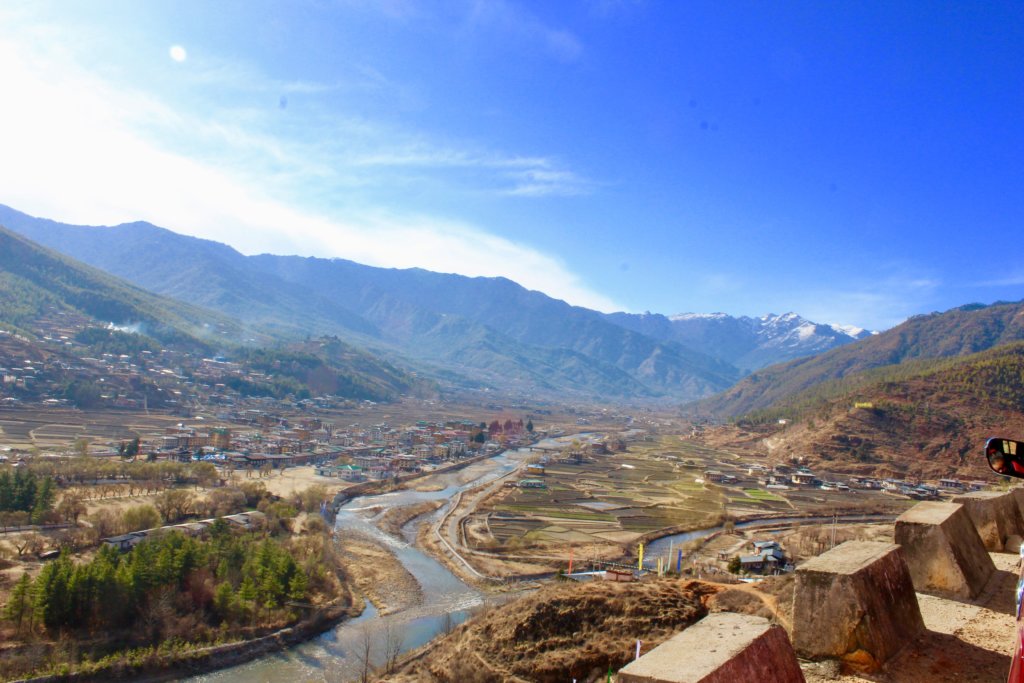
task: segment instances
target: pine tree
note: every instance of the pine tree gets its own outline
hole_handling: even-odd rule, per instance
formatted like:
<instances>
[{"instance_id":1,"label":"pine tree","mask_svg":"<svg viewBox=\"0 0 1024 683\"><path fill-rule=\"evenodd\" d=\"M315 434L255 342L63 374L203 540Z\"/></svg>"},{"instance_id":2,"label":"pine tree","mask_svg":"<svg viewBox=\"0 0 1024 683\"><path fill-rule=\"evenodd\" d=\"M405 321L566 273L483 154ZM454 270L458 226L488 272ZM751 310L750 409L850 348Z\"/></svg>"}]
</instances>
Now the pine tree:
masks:
<instances>
[{"instance_id":1,"label":"pine tree","mask_svg":"<svg viewBox=\"0 0 1024 683\"><path fill-rule=\"evenodd\" d=\"M16 630L19 634L26 618L31 618L32 612L32 594L31 589L32 583L30 578L26 572L21 577L12 591L11 596L4 608L3 617L15 623Z\"/></svg>"},{"instance_id":2,"label":"pine tree","mask_svg":"<svg viewBox=\"0 0 1024 683\"><path fill-rule=\"evenodd\" d=\"M31 514L32 522L37 524L42 522L47 514L52 510L55 497L53 482L51 478L45 477L35 494L33 507L31 509Z\"/></svg>"},{"instance_id":3,"label":"pine tree","mask_svg":"<svg viewBox=\"0 0 1024 683\"><path fill-rule=\"evenodd\" d=\"M14 490L14 484L11 475L7 470L0 472L0 512L10 511L14 510L14 501L15 497Z\"/></svg>"}]
</instances>

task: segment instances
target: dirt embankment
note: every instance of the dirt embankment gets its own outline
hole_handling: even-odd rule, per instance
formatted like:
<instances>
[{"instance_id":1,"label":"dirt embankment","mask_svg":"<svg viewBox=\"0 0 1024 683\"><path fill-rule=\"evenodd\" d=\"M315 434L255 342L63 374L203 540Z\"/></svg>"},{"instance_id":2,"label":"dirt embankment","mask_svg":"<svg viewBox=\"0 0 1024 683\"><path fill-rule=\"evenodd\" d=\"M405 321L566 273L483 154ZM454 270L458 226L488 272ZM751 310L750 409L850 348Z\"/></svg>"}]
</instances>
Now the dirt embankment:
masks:
<instances>
[{"instance_id":1,"label":"dirt embankment","mask_svg":"<svg viewBox=\"0 0 1024 683\"><path fill-rule=\"evenodd\" d=\"M418 582L409 571L405 569L391 550L367 537L356 534L350 534L339 540L339 550L342 565L357 591L363 595L383 614L398 611L418 603L422 597L422 590Z\"/></svg>"},{"instance_id":2,"label":"dirt embankment","mask_svg":"<svg viewBox=\"0 0 1024 683\"><path fill-rule=\"evenodd\" d=\"M505 681L563 682L575 678L581 682L603 680L610 666L614 671L632 659L637 638L641 638L645 652L707 614L706 600L720 589L700 582L671 579L662 579L629 584L599 581L587 583L561 582L550 584L532 594L482 613L439 640L429 652L402 668L399 673L385 679L391 683Z\"/></svg>"}]
</instances>

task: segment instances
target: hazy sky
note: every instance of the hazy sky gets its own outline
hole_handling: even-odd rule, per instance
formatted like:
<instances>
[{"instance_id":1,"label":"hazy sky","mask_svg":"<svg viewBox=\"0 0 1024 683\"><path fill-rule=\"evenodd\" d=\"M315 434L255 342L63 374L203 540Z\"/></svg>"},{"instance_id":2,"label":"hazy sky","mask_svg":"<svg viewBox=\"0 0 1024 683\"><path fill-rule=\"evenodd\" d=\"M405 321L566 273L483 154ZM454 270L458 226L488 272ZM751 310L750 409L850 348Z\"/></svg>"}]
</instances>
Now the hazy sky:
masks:
<instances>
[{"instance_id":1,"label":"hazy sky","mask_svg":"<svg viewBox=\"0 0 1024 683\"><path fill-rule=\"evenodd\" d=\"M568 302L608 310L758 314L793 310L815 320L884 329L910 315L972 302L1024 299L1024 4L1011 2L782 2L474 1L158 2L0 3L0 202L29 213L75 223L108 224L141 219L181 232L227 242L241 251L345 257L368 264L508 277Z\"/></svg>"}]
</instances>

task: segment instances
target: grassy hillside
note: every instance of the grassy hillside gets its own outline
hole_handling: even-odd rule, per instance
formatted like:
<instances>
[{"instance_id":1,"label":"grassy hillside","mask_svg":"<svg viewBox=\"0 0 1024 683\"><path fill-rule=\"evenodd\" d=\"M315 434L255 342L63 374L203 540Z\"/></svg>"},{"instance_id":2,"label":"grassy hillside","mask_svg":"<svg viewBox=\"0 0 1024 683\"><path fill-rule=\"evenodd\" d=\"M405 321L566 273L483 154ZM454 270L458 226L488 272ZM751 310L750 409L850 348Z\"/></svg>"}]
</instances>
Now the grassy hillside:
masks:
<instances>
[{"instance_id":1,"label":"grassy hillside","mask_svg":"<svg viewBox=\"0 0 1024 683\"><path fill-rule=\"evenodd\" d=\"M734 366L670 341L661 341L609 322L600 314L526 289L505 278L471 278L416 269L375 268L343 260L269 255L245 256L225 245L185 236L141 222L110 227L71 226L32 217L0 205L0 219L27 236L156 293L214 309L260 329L297 339L310 335L336 335L377 352L399 354L448 376L481 375L494 389L598 397L643 398L664 395L690 400L730 386L741 375Z\"/></svg>"},{"instance_id":2,"label":"grassy hillside","mask_svg":"<svg viewBox=\"0 0 1024 683\"><path fill-rule=\"evenodd\" d=\"M674 578L628 583L598 581L582 584L573 582L549 584L534 593L477 616L442 639L427 656L405 667L401 672L385 679L393 683L430 682L458 683L527 680L541 683L580 680L601 680L610 667L614 672L632 660L637 637L642 639L645 652L696 621L708 613L700 598L716 591L699 583Z\"/></svg>"},{"instance_id":3,"label":"grassy hillside","mask_svg":"<svg viewBox=\"0 0 1024 683\"><path fill-rule=\"evenodd\" d=\"M192 344L200 343L217 345L226 341L239 342L246 336L243 326L228 317L146 292L107 274L49 250L5 229L0 227L0 320L15 327L20 327L51 313L62 310L80 312L102 323L141 327L148 335L167 343Z\"/></svg>"},{"instance_id":4,"label":"grassy hillside","mask_svg":"<svg viewBox=\"0 0 1024 683\"><path fill-rule=\"evenodd\" d=\"M827 392L828 384L874 368L901 364L914 360L968 355L1002 344L1024 339L1024 303L996 303L990 306L970 305L939 313L917 316L888 331L820 355L766 368L751 375L723 393L695 404L694 410L701 413L725 416L738 416L796 400L798 395L815 387Z\"/></svg>"},{"instance_id":5,"label":"grassy hillside","mask_svg":"<svg viewBox=\"0 0 1024 683\"><path fill-rule=\"evenodd\" d=\"M790 397L767 410L753 412L740 421L749 425L777 425L778 418L787 418L791 423L768 438L774 453L806 457L836 471L887 473L925 478L953 475L987 477L989 473L980 452L986 438L996 435L1024 438L1024 342L1015 342L964 357L924 360L879 368L849 376Z\"/></svg>"},{"instance_id":6,"label":"grassy hillside","mask_svg":"<svg viewBox=\"0 0 1024 683\"><path fill-rule=\"evenodd\" d=\"M227 385L244 396L307 397L327 394L356 399L387 400L413 390L434 391L424 382L383 360L332 337L280 345L270 337L252 332L228 316L144 291L117 278L38 245L21 236L0 227L0 327L26 332L19 345L43 344L31 341L41 332L60 332L71 336L79 354L126 354L141 366L140 352L158 353L162 347L204 353L218 352L265 376L260 379L226 378ZM51 378L56 385L83 379L69 375ZM110 324L135 331L130 334L106 328ZM57 351L63 359L67 350L56 347L45 352ZM23 392L23 398L39 398L30 392ZM69 356L64 365L75 364ZM41 383L37 393L48 389Z\"/></svg>"}]
</instances>

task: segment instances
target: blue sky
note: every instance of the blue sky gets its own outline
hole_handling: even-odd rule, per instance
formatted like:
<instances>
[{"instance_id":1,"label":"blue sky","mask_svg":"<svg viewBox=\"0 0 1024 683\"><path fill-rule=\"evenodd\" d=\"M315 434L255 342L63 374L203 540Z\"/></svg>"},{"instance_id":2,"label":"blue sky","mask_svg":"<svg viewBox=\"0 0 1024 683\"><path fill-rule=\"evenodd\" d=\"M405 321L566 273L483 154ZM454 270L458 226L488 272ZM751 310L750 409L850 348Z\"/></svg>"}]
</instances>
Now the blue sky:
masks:
<instances>
[{"instance_id":1,"label":"blue sky","mask_svg":"<svg viewBox=\"0 0 1024 683\"><path fill-rule=\"evenodd\" d=\"M795 311L815 320L883 329L913 314L979 301L1020 300L1024 289L1024 255L1020 251L1024 203L1024 5L1017 3L775 3L455 0L432 2L341 0L334 2L10 2L0 5L0 150L0 201L27 212L70 222L105 224L142 219L185 233L221 240L243 251L335 256L378 265L508 277L559 298L603 310L748 314Z\"/></svg>"}]
</instances>

